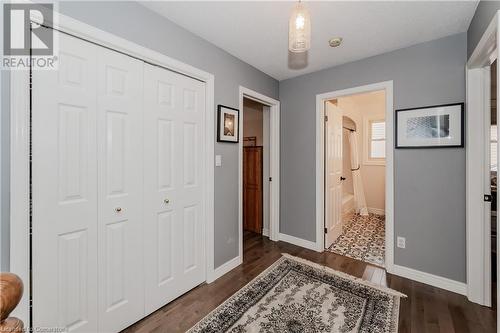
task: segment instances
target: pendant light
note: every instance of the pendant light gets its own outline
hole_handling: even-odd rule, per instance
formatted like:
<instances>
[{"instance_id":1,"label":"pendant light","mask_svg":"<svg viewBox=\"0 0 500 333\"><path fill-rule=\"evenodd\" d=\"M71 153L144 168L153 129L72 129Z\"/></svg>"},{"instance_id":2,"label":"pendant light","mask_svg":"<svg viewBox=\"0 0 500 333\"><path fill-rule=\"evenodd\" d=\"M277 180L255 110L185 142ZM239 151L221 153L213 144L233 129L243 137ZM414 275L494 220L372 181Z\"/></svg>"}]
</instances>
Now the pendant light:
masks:
<instances>
[{"instance_id":1,"label":"pendant light","mask_svg":"<svg viewBox=\"0 0 500 333\"><path fill-rule=\"evenodd\" d=\"M306 51L310 49L311 28L311 24L309 12L305 6L299 1L295 6L291 14L289 21L289 51L297 53Z\"/></svg>"}]
</instances>

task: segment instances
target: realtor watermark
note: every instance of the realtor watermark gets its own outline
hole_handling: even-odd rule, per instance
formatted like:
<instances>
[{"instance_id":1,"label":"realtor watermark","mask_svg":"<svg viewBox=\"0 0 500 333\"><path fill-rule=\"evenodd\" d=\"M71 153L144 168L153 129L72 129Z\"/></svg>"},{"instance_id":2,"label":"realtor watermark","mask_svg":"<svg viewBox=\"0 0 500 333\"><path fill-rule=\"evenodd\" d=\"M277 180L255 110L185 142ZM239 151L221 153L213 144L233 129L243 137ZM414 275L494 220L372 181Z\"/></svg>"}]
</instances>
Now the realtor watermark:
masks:
<instances>
[{"instance_id":1,"label":"realtor watermark","mask_svg":"<svg viewBox=\"0 0 500 333\"><path fill-rule=\"evenodd\" d=\"M56 15L54 11L54 4L50 3L3 3L3 53L1 61L1 68L12 70L25 70L30 68L34 70L52 70L57 69L58 64L57 49L57 41L55 31L48 26L55 23Z\"/></svg>"}]
</instances>

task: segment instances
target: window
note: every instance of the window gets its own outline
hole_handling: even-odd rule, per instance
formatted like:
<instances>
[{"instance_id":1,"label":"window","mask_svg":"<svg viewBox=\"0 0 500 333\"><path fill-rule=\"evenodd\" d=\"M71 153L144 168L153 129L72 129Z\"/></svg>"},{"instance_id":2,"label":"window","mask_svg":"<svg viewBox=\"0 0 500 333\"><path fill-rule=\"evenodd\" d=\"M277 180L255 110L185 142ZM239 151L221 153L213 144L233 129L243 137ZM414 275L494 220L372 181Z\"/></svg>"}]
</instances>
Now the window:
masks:
<instances>
[{"instance_id":1,"label":"window","mask_svg":"<svg viewBox=\"0 0 500 333\"><path fill-rule=\"evenodd\" d=\"M497 144L498 140L497 135L497 125L491 125L490 130L490 165L491 171L497 171Z\"/></svg>"},{"instance_id":2,"label":"window","mask_svg":"<svg viewBox=\"0 0 500 333\"><path fill-rule=\"evenodd\" d=\"M362 161L364 165L385 165L386 153L386 124L384 116L381 114L376 115L371 115L363 118L362 149Z\"/></svg>"},{"instance_id":3,"label":"window","mask_svg":"<svg viewBox=\"0 0 500 333\"><path fill-rule=\"evenodd\" d=\"M385 125L385 121L381 120L373 120L369 122L369 141L370 139L369 146L369 159L385 159L386 153L385 148L386 140Z\"/></svg>"}]
</instances>

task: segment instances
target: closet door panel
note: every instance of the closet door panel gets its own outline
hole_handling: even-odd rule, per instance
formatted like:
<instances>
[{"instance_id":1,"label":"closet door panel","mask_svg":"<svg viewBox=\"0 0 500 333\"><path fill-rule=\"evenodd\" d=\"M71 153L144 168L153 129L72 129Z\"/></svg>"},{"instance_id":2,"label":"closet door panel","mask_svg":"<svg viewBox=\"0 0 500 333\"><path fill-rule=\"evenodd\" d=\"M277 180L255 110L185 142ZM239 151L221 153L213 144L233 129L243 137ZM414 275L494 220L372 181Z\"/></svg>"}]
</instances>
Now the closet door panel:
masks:
<instances>
[{"instance_id":1,"label":"closet door panel","mask_svg":"<svg viewBox=\"0 0 500 333\"><path fill-rule=\"evenodd\" d=\"M142 83L142 62L132 58L103 48L99 48L98 59L98 110L99 200L99 327L100 331L119 331L144 316L143 248L142 223L142 184L143 146L142 109L143 88Z\"/></svg>"},{"instance_id":2,"label":"closet door panel","mask_svg":"<svg viewBox=\"0 0 500 333\"><path fill-rule=\"evenodd\" d=\"M179 126L182 130L182 157L179 161L179 165L182 172L180 190L180 204L182 208L182 221L180 234L183 242L182 247L181 277L180 291L185 292L205 280L205 235L204 230L205 226L203 218L204 211L203 202L203 192L204 148L203 139L205 135L204 131L205 107L205 86L202 82L180 75L179 80L180 92L179 97L182 102L182 107L180 111Z\"/></svg>"},{"instance_id":3,"label":"closet door panel","mask_svg":"<svg viewBox=\"0 0 500 333\"><path fill-rule=\"evenodd\" d=\"M149 65L144 65L144 162L145 166L144 175L144 212L145 234L145 263L146 313L152 312L177 297L178 271L177 258L181 253L177 250L181 244L179 237L180 216L177 211L178 201L178 180L181 175L177 165L181 153L177 119L178 115L178 90L176 77L169 72L165 73L157 68Z\"/></svg>"},{"instance_id":4,"label":"closet door panel","mask_svg":"<svg viewBox=\"0 0 500 333\"><path fill-rule=\"evenodd\" d=\"M152 312L205 280L203 224L201 218L202 188L201 183L203 166L201 162L203 130L204 112L198 106L204 104L204 84L176 73L145 64L144 79L145 90L144 147L145 156L144 187L145 208L144 212L145 230L145 264L146 292L146 313Z\"/></svg>"},{"instance_id":5,"label":"closet door panel","mask_svg":"<svg viewBox=\"0 0 500 333\"><path fill-rule=\"evenodd\" d=\"M32 167L33 211L32 217L33 233L33 327L62 327L69 332L94 332L98 330L97 295L97 184L96 119L96 72L97 50L95 46L64 34L59 33L60 49L60 65L58 70L33 71L32 102Z\"/></svg>"}]
</instances>

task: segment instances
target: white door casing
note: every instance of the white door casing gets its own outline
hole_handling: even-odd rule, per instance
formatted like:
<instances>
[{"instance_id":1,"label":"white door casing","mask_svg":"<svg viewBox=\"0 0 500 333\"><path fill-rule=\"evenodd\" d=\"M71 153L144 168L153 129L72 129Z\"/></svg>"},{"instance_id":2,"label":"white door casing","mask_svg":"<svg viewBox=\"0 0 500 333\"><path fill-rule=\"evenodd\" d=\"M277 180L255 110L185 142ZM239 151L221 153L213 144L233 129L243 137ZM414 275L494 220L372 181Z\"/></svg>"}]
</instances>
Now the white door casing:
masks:
<instances>
[{"instance_id":1,"label":"white door casing","mask_svg":"<svg viewBox=\"0 0 500 333\"><path fill-rule=\"evenodd\" d=\"M326 119L325 126L325 178L326 182L325 191L325 208L326 212L325 221L326 230L325 239L325 247L327 248L339 237L342 232L342 179L343 175L342 144L342 112L340 108L330 102L325 102Z\"/></svg>"},{"instance_id":2,"label":"white door casing","mask_svg":"<svg viewBox=\"0 0 500 333\"><path fill-rule=\"evenodd\" d=\"M97 81L97 51L94 45L60 34L60 66L58 71L33 71L32 115L33 151L32 163L33 197L33 313L34 327L64 327L73 332L89 332L98 330L98 306L97 291L98 287L97 224L97 137L96 133L97 101L96 89Z\"/></svg>"},{"instance_id":3,"label":"white door casing","mask_svg":"<svg viewBox=\"0 0 500 333\"><path fill-rule=\"evenodd\" d=\"M492 302L491 270L492 266L491 260L490 217L491 204L484 201L483 196L490 193L489 147L490 99L490 78L491 64L499 58L500 18L498 10L485 31L468 60L466 68L466 81L467 85L466 110L466 186L467 190L466 203L466 209L467 291L467 296L470 301L483 305L490 306ZM497 277L500 272L499 259L497 255ZM497 116L500 111L498 107L500 103L497 98ZM497 79L500 72L500 66L497 66ZM497 96L500 91L500 85L497 84ZM496 248L499 249L499 243L497 238ZM500 290L497 289L497 296L500 295ZM496 316L500 321L500 312ZM497 214L497 225L500 218ZM497 155L497 165L499 160Z\"/></svg>"},{"instance_id":4,"label":"white door casing","mask_svg":"<svg viewBox=\"0 0 500 333\"><path fill-rule=\"evenodd\" d=\"M143 107L142 109L143 89L142 78L143 62L119 53L100 47L96 47L98 53L97 72L97 100L98 110L97 114L98 172L98 220L99 330L105 332L118 331L125 328L142 317L144 312L143 253L143 211L143 183L142 179L143 157L142 135Z\"/></svg>"},{"instance_id":5,"label":"white door casing","mask_svg":"<svg viewBox=\"0 0 500 333\"><path fill-rule=\"evenodd\" d=\"M144 124L144 161L148 168L144 173L145 197L145 233L148 240L145 244L146 313L152 312L205 280L205 272L203 207L203 189L201 181L204 163L198 158L203 152L203 147L205 108L205 85L201 82L158 67L146 64L144 75L145 89L144 104L146 109Z\"/></svg>"},{"instance_id":6,"label":"white door casing","mask_svg":"<svg viewBox=\"0 0 500 333\"><path fill-rule=\"evenodd\" d=\"M394 186L393 135L393 120L394 116L393 105L393 81L387 81L329 92L316 95L316 188L316 238L315 247L317 251L324 251L326 238L324 237L325 219L325 153L324 149L325 137L325 124L324 120L325 112L325 102L339 97L346 96L373 91L384 90L386 94L386 109L385 113L386 127L386 177L385 210L386 216L385 251L385 264L386 270L390 273L394 272Z\"/></svg>"},{"instance_id":7,"label":"white door casing","mask_svg":"<svg viewBox=\"0 0 500 333\"><path fill-rule=\"evenodd\" d=\"M280 102L253 90L240 86L239 89L239 109L243 110L244 97L265 105L265 111L269 111L269 176L269 239L276 242L284 236L279 231L279 215L280 207L279 203L280 193ZM216 271L216 276L221 276L242 263L243 259L243 167L243 131L239 131L238 156L239 173L238 178L238 205L239 209L238 224L238 256L219 267ZM244 117L244 113L240 111L239 118L239 126L243 129Z\"/></svg>"},{"instance_id":8,"label":"white door casing","mask_svg":"<svg viewBox=\"0 0 500 333\"><path fill-rule=\"evenodd\" d=\"M492 302L491 295L492 272L491 251L491 232L492 210L492 202L484 201L484 214L483 218L484 234L484 240L483 246L485 256L483 262L484 277L483 281L484 285L483 302L485 306L491 306ZM484 90L485 94L484 99L486 112L484 112L484 128L483 132L484 146L483 182L485 195L491 195L491 172L491 154L490 150L491 132L491 88ZM491 87L491 68L491 66L483 69L488 74L484 76L486 86ZM498 150L498 141L497 143L497 152ZM495 211L497 211L495 206Z\"/></svg>"}]
</instances>

